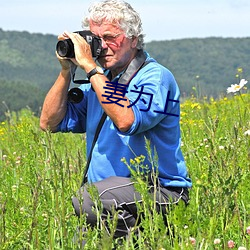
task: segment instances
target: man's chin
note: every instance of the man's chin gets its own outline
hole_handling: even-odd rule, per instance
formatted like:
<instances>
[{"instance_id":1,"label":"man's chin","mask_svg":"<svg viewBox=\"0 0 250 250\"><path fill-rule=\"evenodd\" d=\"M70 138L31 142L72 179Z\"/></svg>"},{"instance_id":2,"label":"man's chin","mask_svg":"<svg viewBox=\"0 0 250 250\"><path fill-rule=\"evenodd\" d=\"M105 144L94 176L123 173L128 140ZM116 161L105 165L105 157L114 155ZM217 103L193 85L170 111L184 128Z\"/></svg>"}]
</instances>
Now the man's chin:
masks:
<instances>
[{"instance_id":1,"label":"man's chin","mask_svg":"<svg viewBox=\"0 0 250 250\"><path fill-rule=\"evenodd\" d=\"M104 58L99 58L101 59L98 59L99 64L104 68L107 69L111 69L113 65L112 62L109 61Z\"/></svg>"}]
</instances>

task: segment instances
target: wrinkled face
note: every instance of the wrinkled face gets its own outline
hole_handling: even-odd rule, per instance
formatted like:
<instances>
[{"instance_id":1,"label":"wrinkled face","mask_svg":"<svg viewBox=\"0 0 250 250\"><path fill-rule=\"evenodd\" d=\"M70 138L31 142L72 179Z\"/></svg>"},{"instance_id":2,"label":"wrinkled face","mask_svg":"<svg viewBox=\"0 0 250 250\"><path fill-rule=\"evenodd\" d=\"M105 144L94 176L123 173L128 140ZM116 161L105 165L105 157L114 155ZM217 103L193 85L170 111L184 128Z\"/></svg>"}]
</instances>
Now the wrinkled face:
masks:
<instances>
[{"instance_id":1,"label":"wrinkled face","mask_svg":"<svg viewBox=\"0 0 250 250\"><path fill-rule=\"evenodd\" d=\"M92 33L101 38L103 51L101 56L98 58L98 62L99 62L101 66L112 71L119 71L124 69L134 57L137 50L136 48L137 42L137 38L133 39L127 38L123 30L121 30L117 24L113 24L105 21L100 24L95 23L90 20L90 29Z\"/></svg>"}]
</instances>

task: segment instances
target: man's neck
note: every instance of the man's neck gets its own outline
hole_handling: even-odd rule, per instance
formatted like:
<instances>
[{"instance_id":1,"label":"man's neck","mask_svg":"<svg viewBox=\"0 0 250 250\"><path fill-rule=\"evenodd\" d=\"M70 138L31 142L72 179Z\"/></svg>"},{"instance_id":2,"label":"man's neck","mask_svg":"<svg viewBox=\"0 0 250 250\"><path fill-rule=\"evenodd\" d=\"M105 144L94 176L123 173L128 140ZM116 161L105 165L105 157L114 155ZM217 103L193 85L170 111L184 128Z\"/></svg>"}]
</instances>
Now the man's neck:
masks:
<instances>
[{"instance_id":1,"label":"man's neck","mask_svg":"<svg viewBox=\"0 0 250 250\"><path fill-rule=\"evenodd\" d=\"M125 70L126 70L126 69L134 58L135 58L138 52L138 50L135 50L135 51L132 55L128 61L124 66L123 64L123 67L118 68L114 70L111 70L112 79L114 79L114 78Z\"/></svg>"}]
</instances>

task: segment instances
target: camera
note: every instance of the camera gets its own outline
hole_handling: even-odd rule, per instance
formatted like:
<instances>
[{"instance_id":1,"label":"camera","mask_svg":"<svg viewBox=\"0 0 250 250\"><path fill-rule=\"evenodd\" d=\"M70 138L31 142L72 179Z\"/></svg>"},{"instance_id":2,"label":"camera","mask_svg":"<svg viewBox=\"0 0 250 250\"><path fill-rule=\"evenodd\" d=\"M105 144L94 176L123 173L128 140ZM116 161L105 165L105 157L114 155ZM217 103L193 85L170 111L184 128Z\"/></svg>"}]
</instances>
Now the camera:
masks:
<instances>
[{"instance_id":1,"label":"camera","mask_svg":"<svg viewBox=\"0 0 250 250\"><path fill-rule=\"evenodd\" d=\"M85 31L79 31L73 32L80 34L87 42L90 45L92 54L93 57L97 58L100 54L102 50L102 44L101 39L94 35L91 31L87 30L83 30ZM67 39L58 41L56 46L56 50L59 56L64 57L70 58L74 58L75 57L74 46L73 41L72 43L71 39Z\"/></svg>"}]
</instances>

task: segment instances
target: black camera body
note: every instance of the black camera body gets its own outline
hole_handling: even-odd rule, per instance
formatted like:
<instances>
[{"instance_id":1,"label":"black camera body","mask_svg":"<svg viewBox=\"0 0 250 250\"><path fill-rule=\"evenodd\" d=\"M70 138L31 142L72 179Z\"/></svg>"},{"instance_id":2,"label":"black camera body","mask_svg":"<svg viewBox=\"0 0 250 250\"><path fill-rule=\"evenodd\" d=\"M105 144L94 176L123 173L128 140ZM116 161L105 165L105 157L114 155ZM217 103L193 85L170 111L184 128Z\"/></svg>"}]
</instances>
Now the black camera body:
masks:
<instances>
[{"instance_id":1,"label":"black camera body","mask_svg":"<svg viewBox=\"0 0 250 250\"><path fill-rule=\"evenodd\" d=\"M101 54L102 48L102 44L101 39L94 35L91 31L87 30L83 30L85 31L79 31L73 32L80 34L87 42L90 46L91 48L92 56L96 58ZM64 40L59 40L56 46L56 50L59 56L64 57L71 58L75 58L74 45L71 40L72 39L66 39Z\"/></svg>"}]
</instances>

